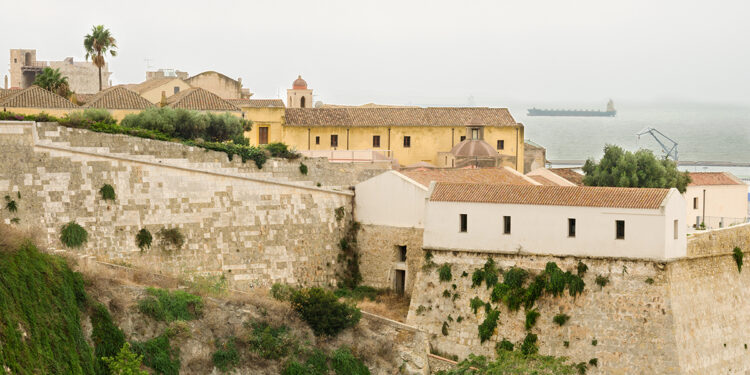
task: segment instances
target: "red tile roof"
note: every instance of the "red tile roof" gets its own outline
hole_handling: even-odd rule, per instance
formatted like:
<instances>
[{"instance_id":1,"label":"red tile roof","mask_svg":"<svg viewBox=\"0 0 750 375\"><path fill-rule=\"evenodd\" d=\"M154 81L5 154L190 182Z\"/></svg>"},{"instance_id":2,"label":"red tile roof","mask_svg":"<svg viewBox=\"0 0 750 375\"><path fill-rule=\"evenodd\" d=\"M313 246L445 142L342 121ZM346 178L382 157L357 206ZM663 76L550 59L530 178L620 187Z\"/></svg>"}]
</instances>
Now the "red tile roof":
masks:
<instances>
[{"instance_id":1,"label":"red tile roof","mask_svg":"<svg viewBox=\"0 0 750 375\"><path fill-rule=\"evenodd\" d=\"M486 126L519 126L506 108L496 108L474 107L466 108L452 107L404 108L390 107L368 108L357 107L359 108L287 108L285 115L287 126L356 126L360 127L371 126L448 126L465 127L473 120L477 120Z\"/></svg>"},{"instance_id":2,"label":"red tile roof","mask_svg":"<svg viewBox=\"0 0 750 375\"><path fill-rule=\"evenodd\" d=\"M433 201L514 204L564 206L599 207L645 209L656 209L660 207L670 190L666 189L644 188L592 187L567 186L509 185L472 184L466 183L437 183L429 200Z\"/></svg>"},{"instance_id":3,"label":"red tile roof","mask_svg":"<svg viewBox=\"0 0 750 375\"><path fill-rule=\"evenodd\" d=\"M209 111L240 111L240 109L232 104L221 98L217 95L207 90L200 88L191 88L186 90L183 90L167 98L167 106L173 108L180 108L192 110Z\"/></svg>"},{"instance_id":4,"label":"red tile roof","mask_svg":"<svg viewBox=\"0 0 750 375\"><path fill-rule=\"evenodd\" d=\"M106 89L87 99L86 104L82 107L87 108L118 109L144 109L154 107L154 105L137 93L122 86L116 86Z\"/></svg>"},{"instance_id":5,"label":"red tile roof","mask_svg":"<svg viewBox=\"0 0 750 375\"><path fill-rule=\"evenodd\" d=\"M563 178L579 186L583 186L583 178L584 176L580 173L576 172L573 168L550 168L549 170L554 173Z\"/></svg>"},{"instance_id":6,"label":"red tile roof","mask_svg":"<svg viewBox=\"0 0 750 375\"><path fill-rule=\"evenodd\" d=\"M57 94L37 86L31 86L25 89L16 91L11 94L4 97L0 102L0 106L4 107L29 108L79 108L76 105L67 99Z\"/></svg>"},{"instance_id":7,"label":"red tile roof","mask_svg":"<svg viewBox=\"0 0 750 375\"><path fill-rule=\"evenodd\" d=\"M689 174L692 180L689 186L698 186L721 185L745 185L743 182L730 173L726 172L690 172Z\"/></svg>"},{"instance_id":8,"label":"red tile roof","mask_svg":"<svg viewBox=\"0 0 750 375\"><path fill-rule=\"evenodd\" d=\"M552 181L542 176L538 175L535 175L531 176L527 176L545 186L559 186L559 185Z\"/></svg>"},{"instance_id":9,"label":"red tile roof","mask_svg":"<svg viewBox=\"0 0 750 375\"><path fill-rule=\"evenodd\" d=\"M398 172L426 187L429 187L431 181L439 182L468 183L503 184L528 185L534 184L528 180L521 174L505 168L480 168L478 169L433 169L403 170Z\"/></svg>"},{"instance_id":10,"label":"red tile roof","mask_svg":"<svg viewBox=\"0 0 750 375\"><path fill-rule=\"evenodd\" d=\"M285 108L283 101L280 99L224 99L228 102L238 107L265 108Z\"/></svg>"}]
</instances>

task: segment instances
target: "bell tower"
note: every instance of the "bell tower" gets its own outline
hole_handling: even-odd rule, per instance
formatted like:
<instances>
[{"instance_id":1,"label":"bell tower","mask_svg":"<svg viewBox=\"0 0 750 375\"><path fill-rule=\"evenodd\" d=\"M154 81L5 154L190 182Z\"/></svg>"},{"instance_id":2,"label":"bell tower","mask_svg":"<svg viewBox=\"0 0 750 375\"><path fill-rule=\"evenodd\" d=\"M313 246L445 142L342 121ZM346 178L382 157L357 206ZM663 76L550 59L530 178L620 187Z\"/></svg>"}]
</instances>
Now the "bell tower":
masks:
<instances>
[{"instance_id":1,"label":"bell tower","mask_svg":"<svg viewBox=\"0 0 750 375\"><path fill-rule=\"evenodd\" d=\"M307 82L299 75L297 79L293 82L293 88L287 90L287 108L313 108L313 98L312 89L308 89Z\"/></svg>"}]
</instances>

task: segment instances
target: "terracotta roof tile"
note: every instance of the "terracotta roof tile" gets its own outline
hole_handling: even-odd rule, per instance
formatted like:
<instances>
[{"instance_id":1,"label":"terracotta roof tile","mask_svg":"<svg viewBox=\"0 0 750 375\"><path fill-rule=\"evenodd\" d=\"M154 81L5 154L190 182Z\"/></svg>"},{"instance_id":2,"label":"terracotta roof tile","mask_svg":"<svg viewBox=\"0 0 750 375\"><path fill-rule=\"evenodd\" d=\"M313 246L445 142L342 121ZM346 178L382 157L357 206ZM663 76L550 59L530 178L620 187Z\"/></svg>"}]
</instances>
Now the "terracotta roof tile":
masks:
<instances>
[{"instance_id":1,"label":"terracotta roof tile","mask_svg":"<svg viewBox=\"0 0 750 375\"><path fill-rule=\"evenodd\" d=\"M726 172L690 172L689 174L692 180L689 186L697 186L720 185L745 185L743 182L730 173Z\"/></svg>"},{"instance_id":2,"label":"terracotta roof tile","mask_svg":"<svg viewBox=\"0 0 750 375\"><path fill-rule=\"evenodd\" d=\"M140 94L142 94L146 92L168 83L174 80L182 80L175 77L166 77L164 78L158 78L147 80L139 84L133 85L128 85L127 88Z\"/></svg>"},{"instance_id":3,"label":"terracotta roof tile","mask_svg":"<svg viewBox=\"0 0 750 375\"><path fill-rule=\"evenodd\" d=\"M505 168L481 168L477 169L431 169L409 170L403 170L398 172L428 188L432 181L439 182L462 183L508 184L523 185L530 185L534 184L519 173Z\"/></svg>"},{"instance_id":4,"label":"terracotta roof tile","mask_svg":"<svg viewBox=\"0 0 750 375\"><path fill-rule=\"evenodd\" d=\"M0 87L0 101L2 101L2 99L8 96L20 91L20 89L1 89Z\"/></svg>"},{"instance_id":5,"label":"terracotta roof tile","mask_svg":"<svg viewBox=\"0 0 750 375\"><path fill-rule=\"evenodd\" d=\"M89 98L83 107L88 108L119 109L145 109L155 106L137 93L122 86L115 86L104 90Z\"/></svg>"},{"instance_id":6,"label":"terracotta roof tile","mask_svg":"<svg viewBox=\"0 0 750 375\"><path fill-rule=\"evenodd\" d=\"M238 107L265 108L285 108L283 101L280 99L224 99L228 102Z\"/></svg>"},{"instance_id":7,"label":"terracotta roof tile","mask_svg":"<svg viewBox=\"0 0 750 375\"><path fill-rule=\"evenodd\" d=\"M565 186L548 186L500 185L457 183L437 183L430 199L431 201L515 204L565 206L599 207L645 209L656 209L660 207L670 190L666 189L644 188L593 187Z\"/></svg>"},{"instance_id":8,"label":"terracotta roof tile","mask_svg":"<svg viewBox=\"0 0 750 375\"><path fill-rule=\"evenodd\" d=\"M559 186L559 185L552 181L542 176L536 175L532 175L534 176L527 176L545 186Z\"/></svg>"},{"instance_id":9,"label":"terracotta roof tile","mask_svg":"<svg viewBox=\"0 0 750 375\"><path fill-rule=\"evenodd\" d=\"M287 108L285 116L287 126L459 126L464 127L476 118L486 126L513 126L518 125L506 108L495 108L473 107L467 108L451 107L407 108L384 107L380 108Z\"/></svg>"},{"instance_id":10,"label":"terracotta roof tile","mask_svg":"<svg viewBox=\"0 0 750 375\"><path fill-rule=\"evenodd\" d=\"M76 93L75 95L77 103L82 106L83 105L90 101L96 94L80 94Z\"/></svg>"},{"instance_id":11,"label":"terracotta roof tile","mask_svg":"<svg viewBox=\"0 0 750 375\"><path fill-rule=\"evenodd\" d=\"M584 176L580 173L576 172L573 168L550 168L549 170L554 173L563 178L579 186L583 186L583 178Z\"/></svg>"},{"instance_id":12,"label":"terracotta roof tile","mask_svg":"<svg viewBox=\"0 0 750 375\"><path fill-rule=\"evenodd\" d=\"M240 109L232 104L221 98L219 96L201 88L190 88L192 89L183 90L178 93L167 98L167 106L174 108L180 108L193 110L210 111L240 111Z\"/></svg>"},{"instance_id":13,"label":"terracotta roof tile","mask_svg":"<svg viewBox=\"0 0 750 375\"><path fill-rule=\"evenodd\" d=\"M32 86L30 87L13 93L3 98L0 102L0 106L4 107L27 108L77 108L79 107L67 99L52 92L44 89L38 86Z\"/></svg>"}]
</instances>

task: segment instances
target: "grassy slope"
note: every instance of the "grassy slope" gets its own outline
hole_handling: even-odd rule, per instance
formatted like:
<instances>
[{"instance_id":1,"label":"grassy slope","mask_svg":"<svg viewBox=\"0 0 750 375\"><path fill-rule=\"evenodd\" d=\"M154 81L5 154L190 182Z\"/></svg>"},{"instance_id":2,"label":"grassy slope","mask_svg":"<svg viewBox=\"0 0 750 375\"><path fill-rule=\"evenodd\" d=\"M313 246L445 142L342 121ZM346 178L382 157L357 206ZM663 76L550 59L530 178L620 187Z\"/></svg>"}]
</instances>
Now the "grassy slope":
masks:
<instances>
[{"instance_id":1,"label":"grassy slope","mask_svg":"<svg viewBox=\"0 0 750 375\"><path fill-rule=\"evenodd\" d=\"M86 343L80 324L80 313L86 299L81 275L72 271L62 259L42 253L28 242L13 248L6 244L0 244L0 374L6 366L14 374L94 374L94 365L91 347Z\"/></svg>"}]
</instances>

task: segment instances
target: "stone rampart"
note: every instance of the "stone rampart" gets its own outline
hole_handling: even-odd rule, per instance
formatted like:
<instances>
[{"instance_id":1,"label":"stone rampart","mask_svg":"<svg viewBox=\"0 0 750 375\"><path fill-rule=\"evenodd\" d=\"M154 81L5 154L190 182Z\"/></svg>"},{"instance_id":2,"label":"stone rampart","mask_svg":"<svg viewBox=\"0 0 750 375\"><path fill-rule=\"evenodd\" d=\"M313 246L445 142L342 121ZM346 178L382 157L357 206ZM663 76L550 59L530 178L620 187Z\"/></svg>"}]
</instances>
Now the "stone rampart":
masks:
<instances>
[{"instance_id":1,"label":"stone rampart","mask_svg":"<svg viewBox=\"0 0 750 375\"><path fill-rule=\"evenodd\" d=\"M734 247L739 247L744 251L750 251L750 223L747 223L726 228L695 232L688 237L687 250L688 257L695 257L711 255L729 254L733 251Z\"/></svg>"},{"instance_id":2,"label":"stone rampart","mask_svg":"<svg viewBox=\"0 0 750 375\"><path fill-rule=\"evenodd\" d=\"M360 268L365 285L381 288L394 288L395 270L405 270L405 281L404 290L407 294L411 294L417 273L420 268L423 257L422 244L423 228L406 228L372 225L362 225L357 235L357 241L360 254ZM406 262L401 262L398 246L406 246Z\"/></svg>"}]
</instances>

